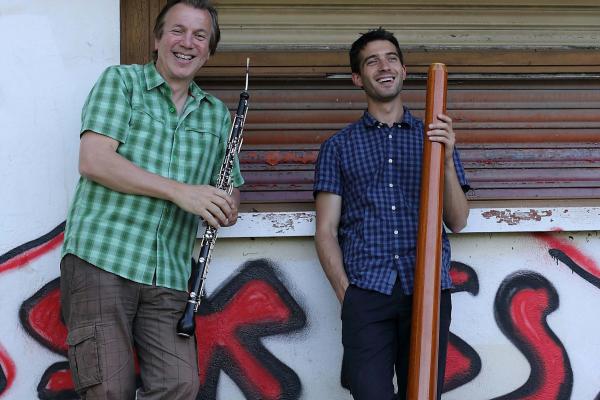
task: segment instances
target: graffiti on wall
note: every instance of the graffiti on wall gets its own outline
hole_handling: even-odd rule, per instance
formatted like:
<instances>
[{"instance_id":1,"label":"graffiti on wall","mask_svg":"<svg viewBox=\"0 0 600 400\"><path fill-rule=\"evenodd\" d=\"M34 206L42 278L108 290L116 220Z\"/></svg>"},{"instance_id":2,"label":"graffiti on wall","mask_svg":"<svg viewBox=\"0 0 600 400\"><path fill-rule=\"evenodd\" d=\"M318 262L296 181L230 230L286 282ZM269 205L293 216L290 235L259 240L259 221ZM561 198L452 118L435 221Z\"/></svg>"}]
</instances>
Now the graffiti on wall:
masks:
<instances>
[{"instance_id":1,"label":"graffiti on wall","mask_svg":"<svg viewBox=\"0 0 600 400\"><path fill-rule=\"evenodd\" d=\"M522 353L529 362L531 369L530 375L525 384L513 392L497 398L494 400L523 399L569 399L571 394L573 379L570 363L564 347L559 339L548 326L546 319L548 315L558 309L559 301L558 294L550 282L540 274L526 271L517 271L505 279L498 290L494 305L494 311L496 319L501 330Z\"/></svg>"},{"instance_id":2,"label":"graffiti on wall","mask_svg":"<svg viewBox=\"0 0 600 400\"><path fill-rule=\"evenodd\" d=\"M246 262L203 302L196 320L201 387L198 399L216 399L221 371L229 376L247 399L300 399L302 391L302 383L297 373L263 345L262 339L268 336L294 334L307 328L307 316L284 282L277 267L265 258ZM559 294L548 279L534 271L519 270L506 277L497 290L493 307L495 320L500 330L526 358L531 368L529 377L522 386L493 400L513 400L570 399L574 380L569 354L558 336L552 331L547 322L548 316L559 308ZM19 316L22 327L39 344L66 359L47 366L37 385L38 399L77 399L66 358L66 329L60 317L60 292L58 278L49 282L21 304ZM551 257L568 268L591 285L600 288L600 269L594 261L566 240L550 233L534 234ZM482 367L481 357L468 342L451 332L449 344L444 393L465 385L478 376ZM0 273L24 267L38 257L57 248L62 243L64 222L45 235L15 248L0 257ZM453 293L463 292L476 297L480 291L477 272L469 265L453 261L451 273L455 286ZM19 349L4 348L0 342L0 398L9 391L18 372L11 354L19 354Z\"/></svg>"},{"instance_id":3,"label":"graffiti on wall","mask_svg":"<svg viewBox=\"0 0 600 400\"><path fill-rule=\"evenodd\" d=\"M201 386L198 399L216 399L219 374L222 370L239 386L247 399L298 399L301 391L300 379L297 374L262 345L261 338L268 336L286 334L302 329L306 324L306 315L279 278L276 268L266 259L250 261L243 265L240 271L210 297L204 300L196 317L196 325ZM67 351L66 339L67 331L60 314L60 283L58 278L48 283L22 304L19 315L21 323L27 333L43 346L51 351L66 357ZM0 271L20 268L47 252L57 247L63 241L64 222L46 235L16 248L1 257ZM53 364L47 368L37 386L38 396L44 400L77 399L67 361ZM0 363L2 370L0 385L0 396L7 391L15 376L14 362L0 347Z\"/></svg>"},{"instance_id":4,"label":"graffiti on wall","mask_svg":"<svg viewBox=\"0 0 600 400\"><path fill-rule=\"evenodd\" d=\"M464 385L474 379L479 373L481 369L481 359L475 350L466 342L454 333L450 332L449 336L447 354L443 392L447 392ZM454 286L452 293L466 292L475 297L479 292L479 284L476 272L469 266L463 263L453 261L451 265L451 276Z\"/></svg>"},{"instance_id":5,"label":"graffiti on wall","mask_svg":"<svg viewBox=\"0 0 600 400\"><path fill-rule=\"evenodd\" d=\"M51 351L66 357L67 353L66 339L67 335L67 330L60 316L60 283L58 278L47 284L22 304L19 315L21 323L27 332L39 343ZM50 365L45 371L37 387L38 395L41 400L52 400L77 398L73 384L68 363L64 361Z\"/></svg>"},{"instance_id":6,"label":"graffiti on wall","mask_svg":"<svg viewBox=\"0 0 600 400\"><path fill-rule=\"evenodd\" d=\"M61 245L63 240L65 223L63 222L48 233L36 239L23 244L15 248L0 256L0 274L15 269L21 268L42 255L56 248ZM9 390L13 383L17 372L14 362L7 351L0 345L0 397Z\"/></svg>"},{"instance_id":7,"label":"graffiti on wall","mask_svg":"<svg viewBox=\"0 0 600 400\"><path fill-rule=\"evenodd\" d=\"M211 297L202 302L196 322L201 389L197 399L215 399L218 383L219 372L224 371L237 385L242 391L247 399L270 400L299 398L301 387L300 379L294 371L278 359L263 346L260 338L268 336L289 333L302 329L306 324L306 315L278 277L275 268L268 260L261 259L246 262L237 274Z\"/></svg>"},{"instance_id":8,"label":"graffiti on wall","mask_svg":"<svg viewBox=\"0 0 600 400\"><path fill-rule=\"evenodd\" d=\"M555 259L571 269L575 273L591 284L600 289L600 266L594 262L591 258L586 255L567 241L556 237L548 232L534 234L536 238L547 245L549 249L548 253Z\"/></svg>"},{"instance_id":9,"label":"graffiti on wall","mask_svg":"<svg viewBox=\"0 0 600 400\"><path fill-rule=\"evenodd\" d=\"M14 381L15 371L15 366L13 361L3 347L0 346L0 395L8 390Z\"/></svg>"}]
</instances>

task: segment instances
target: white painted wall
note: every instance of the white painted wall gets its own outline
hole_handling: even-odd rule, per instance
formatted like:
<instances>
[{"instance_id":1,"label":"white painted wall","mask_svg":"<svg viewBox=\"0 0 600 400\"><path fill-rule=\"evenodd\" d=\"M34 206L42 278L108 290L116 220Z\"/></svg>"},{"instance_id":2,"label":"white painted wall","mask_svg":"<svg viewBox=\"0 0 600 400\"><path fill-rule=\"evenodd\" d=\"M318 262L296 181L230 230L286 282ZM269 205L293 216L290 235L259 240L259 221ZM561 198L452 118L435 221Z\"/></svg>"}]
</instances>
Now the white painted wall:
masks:
<instances>
[{"instance_id":1,"label":"white painted wall","mask_svg":"<svg viewBox=\"0 0 600 400\"><path fill-rule=\"evenodd\" d=\"M453 317L451 331L469 344L481 356L482 370L473 380L443 396L443 400L486 400L512 392L526 382L530 373L530 364L501 331L494 317L494 299L503 280L516 271L527 271L542 274L555 289L559 298L558 309L547 316L549 327L563 344L570 360L573 377L573 390L570 399L594 399L598 393L600 349L598 310L600 306L600 288L594 286L551 257L547 251L552 247L543 238L528 232L513 233L478 233L451 235L454 260L468 265L475 270L480 288L477 296L464 292L453 294ZM207 285L209 295L214 295L224 280L231 278L247 259L267 258L276 264L291 294L304 309L308 317L307 326L294 334L274 336L265 341L269 349L296 372L301 379L304 400L350 400L348 393L339 386L339 368L341 360L341 336L340 307L319 265L314 249L313 237L286 237L288 238L226 239L218 243ZM551 238L567 243L600 266L600 236L598 232L551 233ZM221 386L222 399L241 399L238 389L228 380ZM552 400L538 394L530 398L538 400ZM528 321L534 328L537 321ZM539 345L544 346L540 336ZM269 228L264 225L256 228Z\"/></svg>"},{"instance_id":2,"label":"white painted wall","mask_svg":"<svg viewBox=\"0 0 600 400\"><path fill-rule=\"evenodd\" d=\"M2 54L0 65L0 222L0 255L47 232L64 220L77 178L78 135L80 124L80 111L86 96L102 70L110 65L119 63L119 0L86 1L82 0L1 0L0 5L0 47ZM28 337L18 323L18 308L26 295L58 275L57 255L53 254L44 268L0 273L0 308L4 317L0 327L0 344L16 362L16 375L14 384L4 398L17 400L38 398L34 391L45 365L59 357L42 348Z\"/></svg>"},{"instance_id":3,"label":"white painted wall","mask_svg":"<svg viewBox=\"0 0 600 400\"><path fill-rule=\"evenodd\" d=\"M598 310L600 306L599 288L548 254L551 248L561 248L582 266L595 266L596 277L600 276L600 231L584 231L578 232L533 233L528 232L455 234L450 236L453 249L453 261L461 262L473 268L479 285L479 293L460 292L453 294L453 317L451 331L467 343L481 358L481 370L468 382L443 396L444 400L487 400L512 392L524 384L530 376L532 363L502 332L495 314L505 314L508 309L495 309L494 300L503 281L517 271L540 274L557 293L558 307L539 320L526 318L520 325L536 333L532 340L534 347L548 348L547 335L555 335L563 346L569 361L551 360L551 369L554 373L564 366L572 377L571 396L560 399L594 399L598 393L600 348ZM300 381L301 400L350 400L348 393L339 386L340 363L342 354L340 308L319 265L311 236L282 236L257 238L223 238L217 243L207 283L207 293L210 301L224 292L223 286L241 273L252 275L256 272L243 266L244 262L263 259L275 266L275 275L306 316L306 323L289 331L262 337L261 342L270 353L293 371ZM64 361L64 357L48 350L26 332L18 318L18 310L25 301L58 276L59 250L55 249L14 270L0 274L3 317L0 326L0 345L15 363L16 375L13 385L0 399L36 399L36 389L45 371L54 363ZM239 400L246 399L236 382L221 371L216 399ZM197 333L214 340L221 337L220 330L208 330L199 319ZM223 323L248 315L243 303L235 306ZM549 382L536 378L540 391L549 389ZM530 399L539 400L557 399L537 394ZM260 290L252 294L255 299L267 296ZM50 315L48 325L57 324L57 318ZM268 229L267 224L258 224L255 229ZM549 331L538 330L547 321ZM240 294L240 290L232 294L234 299ZM516 400L522 397L505 397Z\"/></svg>"},{"instance_id":4,"label":"white painted wall","mask_svg":"<svg viewBox=\"0 0 600 400\"><path fill-rule=\"evenodd\" d=\"M1 0L0 5L0 48L3 52L0 67L0 152L1 212L0 254L17 245L38 236L63 219L77 179L77 157L81 107L89 91L103 69L110 65L119 63L119 0L86 1L82 0Z\"/></svg>"}]
</instances>

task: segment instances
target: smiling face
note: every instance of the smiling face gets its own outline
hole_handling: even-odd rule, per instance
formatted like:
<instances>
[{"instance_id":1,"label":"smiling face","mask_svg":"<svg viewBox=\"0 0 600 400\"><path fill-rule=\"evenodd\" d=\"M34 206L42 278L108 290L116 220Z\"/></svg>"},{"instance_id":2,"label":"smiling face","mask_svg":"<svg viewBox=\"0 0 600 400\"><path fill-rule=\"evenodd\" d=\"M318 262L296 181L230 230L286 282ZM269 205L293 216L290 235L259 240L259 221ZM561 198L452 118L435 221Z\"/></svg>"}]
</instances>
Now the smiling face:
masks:
<instances>
[{"instance_id":1,"label":"smiling face","mask_svg":"<svg viewBox=\"0 0 600 400\"><path fill-rule=\"evenodd\" d=\"M207 10L194 8L185 4L180 3L172 7L166 14L161 36L155 39L155 49L157 53L156 68L171 87L178 84L189 85L198 71L205 63L209 59L210 51L209 47L212 25L210 14Z\"/></svg>"},{"instance_id":2,"label":"smiling face","mask_svg":"<svg viewBox=\"0 0 600 400\"><path fill-rule=\"evenodd\" d=\"M386 40L376 40L368 43L360 52L360 73L352 73L353 83L357 86L363 88L370 99L380 102L389 102L398 98L402 90L403 82L406 77L406 71L405 67L402 63L396 47L390 42Z\"/></svg>"}]
</instances>

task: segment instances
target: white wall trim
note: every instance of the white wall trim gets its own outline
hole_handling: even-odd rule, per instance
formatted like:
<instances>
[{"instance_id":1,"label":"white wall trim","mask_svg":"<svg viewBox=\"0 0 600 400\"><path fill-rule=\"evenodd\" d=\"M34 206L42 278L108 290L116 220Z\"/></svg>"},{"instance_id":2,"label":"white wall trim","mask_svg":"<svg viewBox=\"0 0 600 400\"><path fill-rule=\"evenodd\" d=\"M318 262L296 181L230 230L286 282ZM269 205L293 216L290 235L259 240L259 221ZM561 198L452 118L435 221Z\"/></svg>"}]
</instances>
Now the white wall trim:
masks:
<instances>
[{"instance_id":1,"label":"white wall trim","mask_svg":"<svg viewBox=\"0 0 600 400\"><path fill-rule=\"evenodd\" d=\"M561 231L591 231L600 230L600 207L557 207L553 208L475 208L471 209L467 225L461 233L488 233ZM276 212L244 213L240 214L237 224L232 227L219 229L219 236L230 238L265 237L294 237L313 236L315 231L315 214L312 210L303 212ZM199 237L203 230L202 226L199 231Z\"/></svg>"}]
</instances>

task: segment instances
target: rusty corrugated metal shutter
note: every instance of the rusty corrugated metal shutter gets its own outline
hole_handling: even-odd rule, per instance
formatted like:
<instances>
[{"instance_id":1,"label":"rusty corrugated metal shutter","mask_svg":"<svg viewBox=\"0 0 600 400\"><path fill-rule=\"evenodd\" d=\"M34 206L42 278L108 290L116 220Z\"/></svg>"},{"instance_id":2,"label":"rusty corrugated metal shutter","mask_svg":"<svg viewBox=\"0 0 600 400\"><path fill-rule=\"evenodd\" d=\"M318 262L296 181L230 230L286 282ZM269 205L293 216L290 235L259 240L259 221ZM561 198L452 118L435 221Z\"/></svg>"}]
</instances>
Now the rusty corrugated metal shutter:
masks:
<instances>
[{"instance_id":1,"label":"rusty corrugated metal shutter","mask_svg":"<svg viewBox=\"0 0 600 400\"><path fill-rule=\"evenodd\" d=\"M422 116L425 83L422 76L430 62L446 63L450 74L448 102L449 113L454 119L463 161L474 190L468 195L473 199L489 200L562 199L600 199L600 51L599 47L561 46L549 41L545 46L525 48L526 44L519 43L503 47L487 47L485 42L458 48L446 48L433 44L404 49L410 77L406 85L405 102ZM299 45L286 48L269 47L220 52L200 71L200 85L224 99L232 109L237 102L246 56L252 59L251 102L242 156L242 167L247 183L243 190L243 200L246 204L269 203L272 210L277 204L304 203L310 208L313 168L320 143L336 131L360 116L365 106L364 95L350 84L347 50L326 50ZM152 26L154 18L166 0L122 0L121 5L121 63L146 63L153 47ZM505 9L506 13L518 13L519 6Z\"/></svg>"},{"instance_id":2,"label":"rusty corrugated metal shutter","mask_svg":"<svg viewBox=\"0 0 600 400\"><path fill-rule=\"evenodd\" d=\"M449 82L448 113L453 117L458 137L458 144L469 179L474 189L468 196L472 199L482 200L531 199L581 199L600 198L600 82L585 75L543 74L532 75L470 74L453 74ZM252 81L251 98L241 162L246 182L242 194L244 203L262 203L311 202L314 165L320 143L341 128L360 117L366 106L363 92L353 87L348 77L339 75L338 79L265 79L261 77ZM417 74L405 83L404 102L422 118L424 105L424 80ZM226 79L204 82L203 86L233 107L238 97L239 85Z\"/></svg>"}]
</instances>

